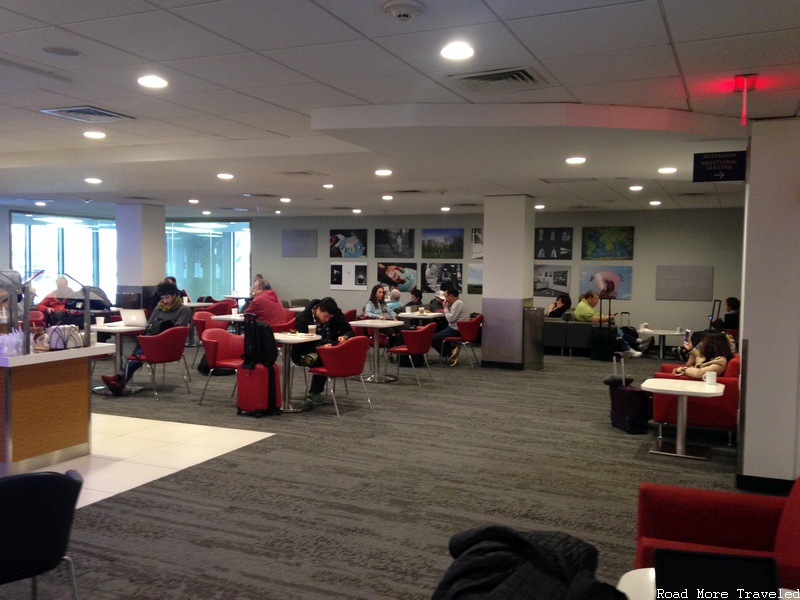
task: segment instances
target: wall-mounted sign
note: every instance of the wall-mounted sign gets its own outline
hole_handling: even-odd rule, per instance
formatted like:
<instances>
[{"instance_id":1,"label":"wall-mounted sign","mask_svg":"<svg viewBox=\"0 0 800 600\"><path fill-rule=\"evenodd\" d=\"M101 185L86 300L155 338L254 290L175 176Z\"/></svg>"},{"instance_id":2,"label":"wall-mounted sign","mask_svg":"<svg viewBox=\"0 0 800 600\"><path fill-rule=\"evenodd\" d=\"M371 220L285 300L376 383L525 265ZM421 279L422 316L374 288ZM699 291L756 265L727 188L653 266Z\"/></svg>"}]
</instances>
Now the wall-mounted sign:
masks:
<instances>
[{"instance_id":1,"label":"wall-mounted sign","mask_svg":"<svg viewBox=\"0 0 800 600\"><path fill-rule=\"evenodd\" d=\"M746 151L733 151L729 152L697 153L694 156L693 182L708 182L741 181L745 180L746 172Z\"/></svg>"}]
</instances>

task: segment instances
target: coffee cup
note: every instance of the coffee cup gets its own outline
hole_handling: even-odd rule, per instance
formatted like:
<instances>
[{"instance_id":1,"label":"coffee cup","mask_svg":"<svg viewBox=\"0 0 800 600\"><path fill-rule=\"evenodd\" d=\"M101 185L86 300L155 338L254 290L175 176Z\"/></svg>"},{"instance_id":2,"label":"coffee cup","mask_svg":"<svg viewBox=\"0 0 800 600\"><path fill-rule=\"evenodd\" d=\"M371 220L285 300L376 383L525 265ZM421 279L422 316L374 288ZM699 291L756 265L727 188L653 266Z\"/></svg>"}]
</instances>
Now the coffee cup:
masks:
<instances>
[{"instance_id":1,"label":"coffee cup","mask_svg":"<svg viewBox=\"0 0 800 600\"><path fill-rule=\"evenodd\" d=\"M677 333L682 333L684 332L684 328L682 327L677 327L676 330Z\"/></svg>"},{"instance_id":2,"label":"coffee cup","mask_svg":"<svg viewBox=\"0 0 800 600\"><path fill-rule=\"evenodd\" d=\"M709 371L709 372L704 373L702 378L708 386L712 385L716 385L717 381L717 373Z\"/></svg>"},{"instance_id":3,"label":"coffee cup","mask_svg":"<svg viewBox=\"0 0 800 600\"><path fill-rule=\"evenodd\" d=\"M103 325L105 322L105 317L99 316L95 318L95 320L97 325Z\"/></svg>"},{"instance_id":4,"label":"coffee cup","mask_svg":"<svg viewBox=\"0 0 800 600\"><path fill-rule=\"evenodd\" d=\"M317 326L315 325L309 325L308 328L308 333L311 335L316 335Z\"/></svg>"},{"instance_id":5,"label":"coffee cup","mask_svg":"<svg viewBox=\"0 0 800 600\"><path fill-rule=\"evenodd\" d=\"M239 313L239 309L237 308L232 308L231 310L231 314L234 315L238 315Z\"/></svg>"}]
</instances>

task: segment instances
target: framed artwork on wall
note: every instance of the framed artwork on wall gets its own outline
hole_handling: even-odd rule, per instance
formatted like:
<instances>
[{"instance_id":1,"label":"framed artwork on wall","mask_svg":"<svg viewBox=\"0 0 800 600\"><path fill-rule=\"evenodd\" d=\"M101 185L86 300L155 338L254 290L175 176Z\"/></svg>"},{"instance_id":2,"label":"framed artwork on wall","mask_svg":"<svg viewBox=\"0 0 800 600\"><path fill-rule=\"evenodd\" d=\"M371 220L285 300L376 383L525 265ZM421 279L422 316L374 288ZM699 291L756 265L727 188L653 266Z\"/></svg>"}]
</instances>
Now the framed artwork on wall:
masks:
<instances>
[{"instance_id":1,"label":"framed artwork on wall","mask_svg":"<svg viewBox=\"0 0 800 600\"><path fill-rule=\"evenodd\" d=\"M341 290L356 290L367 291L367 263L341 262L333 262L330 266L330 288Z\"/></svg>"},{"instance_id":2,"label":"framed artwork on wall","mask_svg":"<svg viewBox=\"0 0 800 600\"><path fill-rule=\"evenodd\" d=\"M415 234L414 229L375 229L375 246L374 253L376 258L414 258Z\"/></svg>"},{"instance_id":3,"label":"framed artwork on wall","mask_svg":"<svg viewBox=\"0 0 800 600\"><path fill-rule=\"evenodd\" d=\"M468 271L467 292L470 294L474 294L479 295L483 293L483 263L468 263Z\"/></svg>"},{"instance_id":4,"label":"framed artwork on wall","mask_svg":"<svg viewBox=\"0 0 800 600\"><path fill-rule=\"evenodd\" d=\"M573 228L537 228L535 235L535 260L571 260L573 253Z\"/></svg>"},{"instance_id":5,"label":"framed artwork on wall","mask_svg":"<svg viewBox=\"0 0 800 600\"><path fill-rule=\"evenodd\" d=\"M600 270L587 266L582 266L580 278L580 289L581 293L591 289L597 291L601 298L608 298L626 300L630 300L632 292L632 266L605 266Z\"/></svg>"},{"instance_id":6,"label":"framed artwork on wall","mask_svg":"<svg viewBox=\"0 0 800 600\"><path fill-rule=\"evenodd\" d=\"M363 258L367 257L367 248L368 234L366 229L331 229L329 242L331 258Z\"/></svg>"},{"instance_id":7,"label":"framed artwork on wall","mask_svg":"<svg viewBox=\"0 0 800 600\"><path fill-rule=\"evenodd\" d=\"M393 262L391 263L387 262L377 264L377 277L378 281L392 287L396 287L402 292L407 292L417 287L418 279L417 263L405 263Z\"/></svg>"},{"instance_id":8,"label":"framed artwork on wall","mask_svg":"<svg viewBox=\"0 0 800 600\"><path fill-rule=\"evenodd\" d=\"M630 226L622 227L583 227L582 232L582 260L633 260L634 248L634 227Z\"/></svg>"},{"instance_id":9,"label":"framed artwork on wall","mask_svg":"<svg viewBox=\"0 0 800 600\"><path fill-rule=\"evenodd\" d=\"M282 230L282 257L317 257L317 229L302 229L300 230Z\"/></svg>"},{"instance_id":10,"label":"framed artwork on wall","mask_svg":"<svg viewBox=\"0 0 800 600\"><path fill-rule=\"evenodd\" d=\"M452 282L461 293L462 290L462 265L457 263L421 263L421 271L423 274L421 288L423 292L433 293L439 290L445 282Z\"/></svg>"},{"instance_id":11,"label":"framed artwork on wall","mask_svg":"<svg viewBox=\"0 0 800 600\"><path fill-rule=\"evenodd\" d=\"M570 275L571 267L562 265L542 264L536 264L534 267L534 296L549 297L556 297L562 294L569 294L570 288Z\"/></svg>"},{"instance_id":12,"label":"framed artwork on wall","mask_svg":"<svg viewBox=\"0 0 800 600\"><path fill-rule=\"evenodd\" d=\"M483 232L482 228L471 228L471 259L483 259Z\"/></svg>"},{"instance_id":13,"label":"framed artwork on wall","mask_svg":"<svg viewBox=\"0 0 800 600\"><path fill-rule=\"evenodd\" d=\"M464 250L464 229L422 229L422 258L439 259L462 259Z\"/></svg>"}]
</instances>

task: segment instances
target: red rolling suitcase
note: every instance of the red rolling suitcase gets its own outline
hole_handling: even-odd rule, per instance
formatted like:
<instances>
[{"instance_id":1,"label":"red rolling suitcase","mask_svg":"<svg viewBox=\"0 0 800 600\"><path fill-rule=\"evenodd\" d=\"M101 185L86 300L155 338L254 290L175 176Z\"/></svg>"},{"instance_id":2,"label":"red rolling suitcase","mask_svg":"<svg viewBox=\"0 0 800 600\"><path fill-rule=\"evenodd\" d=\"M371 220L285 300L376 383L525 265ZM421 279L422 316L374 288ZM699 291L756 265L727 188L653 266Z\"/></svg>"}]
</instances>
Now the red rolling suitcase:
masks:
<instances>
[{"instance_id":1,"label":"red rolling suitcase","mask_svg":"<svg viewBox=\"0 0 800 600\"><path fill-rule=\"evenodd\" d=\"M252 369L241 368L237 370L237 414L248 413L258 417L265 415L271 415L280 414L282 403L279 381L279 366L275 363L268 367L257 363Z\"/></svg>"}]
</instances>

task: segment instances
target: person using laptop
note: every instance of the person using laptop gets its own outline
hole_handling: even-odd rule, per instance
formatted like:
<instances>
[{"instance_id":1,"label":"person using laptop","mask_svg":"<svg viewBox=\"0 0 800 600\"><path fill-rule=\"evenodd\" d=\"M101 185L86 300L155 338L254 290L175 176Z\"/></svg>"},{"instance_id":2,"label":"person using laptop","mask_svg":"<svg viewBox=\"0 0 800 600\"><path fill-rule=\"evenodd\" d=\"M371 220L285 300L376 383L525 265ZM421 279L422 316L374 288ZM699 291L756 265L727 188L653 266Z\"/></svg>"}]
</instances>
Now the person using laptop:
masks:
<instances>
[{"instance_id":1,"label":"person using laptop","mask_svg":"<svg viewBox=\"0 0 800 600\"><path fill-rule=\"evenodd\" d=\"M156 294L159 298L159 302L147 321L147 325L143 335L156 335L172 327L189 325L192 317L191 308L184 306L179 288L173 282L164 281L157 286ZM122 396L126 385L143 363L135 358L143 353L138 343L127 363L118 374L111 376L104 374L101 378L112 394L116 396Z\"/></svg>"}]
</instances>

